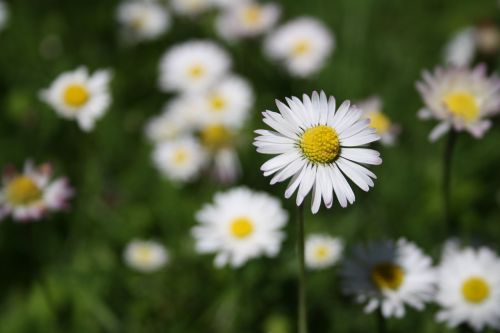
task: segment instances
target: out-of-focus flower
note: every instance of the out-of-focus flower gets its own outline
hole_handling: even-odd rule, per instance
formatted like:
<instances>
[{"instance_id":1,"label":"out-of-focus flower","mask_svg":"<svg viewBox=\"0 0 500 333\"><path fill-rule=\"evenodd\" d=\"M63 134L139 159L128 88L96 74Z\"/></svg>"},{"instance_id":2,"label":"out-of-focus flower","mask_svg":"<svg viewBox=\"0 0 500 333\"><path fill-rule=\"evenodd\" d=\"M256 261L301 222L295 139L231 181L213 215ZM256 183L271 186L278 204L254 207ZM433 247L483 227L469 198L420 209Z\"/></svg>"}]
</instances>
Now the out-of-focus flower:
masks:
<instances>
[{"instance_id":1,"label":"out-of-focus flower","mask_svg":"<svg viewBox=\"0 0 500 333\"><path fill-rule=\"evenodd\" d=\"M323 66L327 58L332 52L335 46L333 34L324 24L314 18L302 17L289 22L279 27L266 38L265 45L265 52L270 58L283 63L290 73L296 76L303 77L307 77L319 71Z\"/></svg>"},{"instance_id":2,"label":"out-of-focus flower","mask_svg":"<svg viewBox=\"0 0 500 333\"><path fill-rule=\"evenodd\" d=\"M500 45L500 31L496 23L492 22L485 22L476 26L476 33L477 47L480 52L486 54L492 54L499 51Z\"/></svg>"},{"instance_id":3,"label":"out-of-focus flower","mask_svg":"<svg viewBox=\"0 0 500 333\"><path fill-rule=\"evenodd\" d=\"M109 86L111 75L110 71L106 70L100 70L90 75L85 67L80 67L78 69L60 74L48 89L42 91L40 95L43 100L53 107L56 113L62 117L68 119L75 119L78 123L81 129L85 131L91 131L94 127L95 121L104 115L111 101Z\"/></svg>"},{"instance_id":4,"label":"out-of-focus flower","mask_svg":"<svg viewBox=\"0 0 500 333\"><path fill-rule=\"evenodd\" d=\"M168 263L169 257L168 253L164 246L157 242L149 240L132 240L126 247L123 254L124 262L131 268L146 273L157 271L163 267Z\"/></svg>"},{"instance_id":5,"label":"out-of-focus flower","mask_svg":"<svg viewBox=\"0 0 500 333\"><path fill-rule=\"evenodd\" d=\"M470 325L476 331L481 331L487 327L500 330L500 258L491 250L485 247L477 249L469 248L462 249L456 246L448 247L443 256L442 261L438 270L438 292L435 300L442 308L437 315L438 321L445 322L451 327L456 327L463 323Z\"/></svg>"},{"instance_id":6,"label":"out-of-focus flower","mask_svg":"<svg viewBox=\"0 0 500 333\"><path fill-rule=\"evenodd\" d=\"M171 4L172 8L177 14L185 16L196 16L205 12L211 8L213 4L211 0L171 0Z\"/></svg>"},{"instance_id":7,"label":"out-of-focus flower","mask_svg":"<svg viewBox=\"0 0 500 333\"><path fill-rule=\"evenodd\" d=\"M491 125L491 121L487 118L500 112L500 79L495 75L487 77L486 66L479 65L473 69L458 67L438 68L432 73L425 71L423 75L423 80L417 83L417 88L425 102L425 107L419 111L419 116L423 119L437 119L439 123L430 134L430 140L435 141L451 129L458 131L467 131L477 138L481 138Z\"/></svg>"},{"instance_id":8,"label":"out-of-focus flower","mask_svg":"<svg viewBox=\"0 0 500 333\"><path fill-rule=\"evenodd\" d=\"M345 293L356 297L356 301L360 303L366 303L365 312L370 313L380 307L383 317L403 317L405 313L405 304L421 311L424 307L424 304L432 300L435 292L435 283L436 275L430 258L423 253L416 245L403 239L396 242L371 243L365 246L360 246L355 249L353 256L345 261L342 270L342 286Z\"/></svg>"},{"instance_id":9,"label":"out-of-focus flower","mask_svg":"<svg viewBox=\"0 0 500 333\"><path fill-rule=\"evenodd\" d=\"M124 35L132 40L152 40L157 38L166 32L170 25L170 18L166 8L157 2L145 0L128 0L123 2L118 6L116 15L118 21L124 26Z\"/></svg>"},{"instance_id":10,"label":"out-of-focus flower","mask_svg":"<svg viewBox=\"0 0 500 333\"><path fill-rule=\"evenodd\" d=\"M285 236L281 229L287 222L288 216L286 211L281 206L279 200L263 192L256 192L244 187L240 187L215 194L214 203L205 205L196 215L196 219L200 224L192 229L192 233L196 241L196 250L201 253L216 253L215 264L218 267L229 265L233 267L239 267L249 260L265 255L271 257L278 255L283 240Z\"/></svg>"},{"instance_id":11,"label":"out-of-focus flower","mask_svg":"<svg viewBox=\"0 0 500 333\"><path fill-rule=\"evenodd\" d=\"M459 67L467 67L471 65L476 53L476 33L475 28L471 27L466 27L455 34L446 45L444 52L444 60L446 64Z\"/></svg>"},{"instance_id":12,"label":"out-of-focus flower","mask_svg":"<svg viewBox=\"0 0 500 333\"><path fill-rule=\"evenodd\" d=\"M360 164L379 165L382 161L377 151L359 147L380 139L375 130L369 127L369 120L361 119L362 113L346 101L336 111L336 103L334 97L327 98L326 94L314 92L311 98L304 94L302 101L296 97L287 100L288 106L279 101L275 101L280 113L265 110L263 121L274 130L258 130L254 143L259 153L277 155L260 166L266 177L274 174L271 185L292 178L284 195L289 198L297 191L296 205L301 205L307 194L312 191L312 212L317 213L323 200L327 209L332 206L335 194L341 206L345 207L355 201L355 195L346 179L346 176L364 191L368 191L374 184L372 178L377 178L373 173Z\"/></svg>"},{"instance_id":13,"label":"out-of-focus flower","mask_svg":"<svg viewBox=\"0 0 500 333\"><path fill-rule=\"evenodd\" d=\"M5 171L3 178L3 184L0 190L0 221L9 215L15 220L22 222L40 219L50 212L62 210L67 208L67 202L73 195L73 191L70 187L66 178L52 179L53 171L51 165L44 164L36 168L31 161L26 161L22 174L12 169Z\"/></svg>"},{"instance_id":14,"label":"out-of-focus flower","mask_svg":"<svg viewBox=\"0 0 500 333\"><path fill-rule=\"evenodd\" d=\"M5 2L0 0L0 30L1 30L6 26L8 19L9 13L8 8Z\"/></svg>"},{"instance_id":15,"label":"out-of-focus flower","mask_svg":"<svg viewBox=\"0 0 500 333\"><path fill-rule=\"evenodd\" d=\"M363 117L370 120L370 127L374 128L381 139L380 140L383 144L388 145L393 145L395 142L400 131L400 125L394 124L391 120L386 114L382 112L382 101L378 96L374 96L362 101L357 104L358 108L362 110L363 113Z\"/></svg>"},{"instance_id":16,"label":"out-of-focus flower","mask_svg":"<svg viewBox=\"0 0 500 333\"><path fill-rule=\"evenodd\" d=\"M307 267L311 269L322 269L330 267L337 263L341 256L343 251L343 243L340 239L324 234L312 234L307 237L305 245L305 262Z\"/></svg>"},{"instance_id":17,"label":"out-of-focus flower","mask_svg":"<svg viewBox=\"0 0 500 333\"><path fill-rule=\"evenodd\" d=\"M200 92L209 87L225 76L231 65L231 59L224 49L210 41L199 40L195 41L191 41L175 46L168 50L161 60L160 67L160 88L165 91L192 92Z\"/></svg>"}]
</instances>

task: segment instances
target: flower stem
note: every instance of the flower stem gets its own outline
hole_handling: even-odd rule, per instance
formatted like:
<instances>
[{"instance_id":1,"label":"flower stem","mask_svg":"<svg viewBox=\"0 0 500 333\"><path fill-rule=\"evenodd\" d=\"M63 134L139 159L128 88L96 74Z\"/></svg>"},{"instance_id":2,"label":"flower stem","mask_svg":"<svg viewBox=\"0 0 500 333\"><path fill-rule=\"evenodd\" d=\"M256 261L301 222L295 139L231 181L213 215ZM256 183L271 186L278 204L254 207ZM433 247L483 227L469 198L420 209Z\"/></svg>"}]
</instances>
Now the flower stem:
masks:
<instances>
[{"instance_id":1,"label":"flower stem","mask_svg":"<svg viewBox=\"0 0 500 333\"><path fill-rule=\"evenodd\" d=\"M305 263L304 228L304 212L303 205L299 205L297 212L298 225L297 244L299 263L299 277L298 300L298 333L307 333L307 315L306 292L306 286Z\"/></svg>"},{"instance_id":2,"label":"flower stem","mask_svg":"<svg viewBox=\"0 0 500 333\"><path fill-rule=\"evenodd\" d=\"M382 313L382 311L380 308L377 312L377 332L380 333L386 333L387 331L386 319L385 318Z\"/></svg>"},{"instance_id":3,"label":"flower stem","mask_svg":"<svg viewBox=\"0 0 500 333\"><path fill-rule=\"evenodd\" d=\"M446 237L457 232L457 226L454 220L452 215L451 204L451 183L452 161L454 148L456 144L457 138L457 132L452 129L449 133L446 144L444 152L443 161L443 193L444 215Z\"/></svg>"}]
</instances>

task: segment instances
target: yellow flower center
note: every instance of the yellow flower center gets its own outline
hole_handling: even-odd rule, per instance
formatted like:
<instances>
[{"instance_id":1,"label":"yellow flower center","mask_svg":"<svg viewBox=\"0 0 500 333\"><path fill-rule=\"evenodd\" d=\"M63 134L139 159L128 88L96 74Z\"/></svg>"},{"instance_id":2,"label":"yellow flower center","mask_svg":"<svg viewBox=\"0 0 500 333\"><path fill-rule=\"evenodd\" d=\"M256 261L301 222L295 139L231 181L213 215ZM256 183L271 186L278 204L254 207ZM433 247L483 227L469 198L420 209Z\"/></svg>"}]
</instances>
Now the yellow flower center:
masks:
<instances>
[{"instance_id":1,"label":"yellow flower center","mask_svg":"<svg viewBox=\"0 0 500 333\"><path fill-rule=\"evenodd\" d=\"M204 128L201 133L201 138L202 142L207 148L215 150L222 148L230 144L232 137L232 135L229 129L223 125L218 124L214 125L211 125Z\"/></svg>"},{"instance_id":2,"label":"yellow flower center","mask_svg":"<svg viewBox=\"0 0 500 333\"><path fill-rule=\"evenodd\" d=\"M67 86L64 92L64 100L66 104L72 107L80 107L88 101L89 97L89 93L86 87L81 84L72 84Z\"/></svg>"},{"instance_id":3,"label":"yellow flower center","mask_svg":"<svg viewBox=\"0 0 500 333\"><path fill-rule=\"evenodd\" d=\"M446 107L451 114L455 116L463 118L466 121L472 121L478 118L479 113L479 109L476 98L471 94L467 92L455 92L449 94L445 96L443 101Z\"/></svg>"},{"instance_id":4,"label":"yellow flower center","mask_svg":"<svg viewBox=\"0 0 500 333\"><path fill-rule=\"evenodd\" d=\"M403 282L404 278L404 270L399 266L395 264L391 263L380 263L373 268L371 275L372 280L377 287L381 290L386 289L396 290L400 287Z\"/></svg>"},{"instance_id":5,"label":"yellow flower center","mask_svg":"<svg viewBox=\"0 0 500 333\"><path fill-rule=\"evenodd\" d=\"M300 140L299 146L301 149L305 157L310 161L314 163L319 163L323 164L330 163L338 157L340 150L340 144L338 136L335 130L328 126L320 125L308 129L304 132Z\"/></svg>"},{"instance_id":6,"label":"yellow flower center","mask_svg":"<svg viewBox=\"0 0 500 333\"><path fill-rule=\"evenodd\" d=\"M179 149L178 149L174 152L173 159L176 164L185 164L187 161L189 156L186 150L181 148Z\"/></svg>"},{"instance_id":7,"label":"yellow flower center","mask_svg":"<svg viewBox=\"0 0 500 333\"><path fill-rule=\"evenodd\" d=\"M314 256L318 259L323 259L327 256L329 252L327 247L322 245L321 245L317 247L314 252Z\"/></svg>"},{"instance_id":8,"label":"yellow flower center","mask_svg":"<svg viewBox=\"0 0 500 333\"><path fill-rule=\"evenodd\" d=\"M226 100L220 95L218 94L214 94L209 98L209 102L212 110L217 111L222 111L225 107L227 103L226 104Z\"/></svg>"},{"instance_id":9,"label":"yellow flower center","mask_svg":"<svg viewBox=\"0 0 500 333\"><path fill-rule=\"evenodd\" d=\"M25 176L18 176L11 181L8 185L6 190L6 194L8 201L15 205L27 205L34 202L39 201L42 197L42 191L32 178Z\"/></svg>"},{"instance_id":10,"label":"yellow flower center","mask_svg":"<svg viewBox=\"0 0 500 333\"><path fill-rule=\"evenodd\" d=\"M194 79L197 79L203 76L205 72L205 68L202 65L198 64L194 64L188 68L188 76L189 76Z\"/></svg>"},{"instance_id":11,"label":"yellow flower center","mask_svg":"<svg viewBox=\"0 0 500 333\"><path fill-rule=\"evenodd\" d=\"M152 258L152 252L150 248L146 246L142 246L138 248L137 247L136 253L135 253L137 261L141 262L142 263L148 263Z\"/></svg>"},{"instance_id":12,"label":"yellow flower center","mask_svg":"<svg viewBox=\"0 0 500 333\"><path fill-rule=\"evenodd\" d=\"M299 40L293 45L292 50L292 54L295 56L301 56L306 54L310 52L311 48L311 44L310 41L306 40Z\"/></svg>"},{"instance_id":13,"label":"yellow flower center","mask_svg":"<svg viewBox=\"0 0 500 333\"><path fill-rule=\"evenodd\" d=\"M252 234L253 232L254 226L253 228L253 223L249 218L245 217L239 217L234 219L231 223L230 228L231 234L235 237L239 239L243 239L246 238Z\"/></svg>"},{"instance_id":14,"label":"yellow flower center","mask_svg":"<svg viewBox=\"0 0 500 333\"><path fill-rule=\"evenodd\" d=\"M386 133L390 128L391 126L391 121L384 113L376 111L377 112L370 112L368 116L368 117L370 121L370 127L374 128L377 132L377 133L382 134Z\"/></svg>"},{"instance_id":15,"label":"yellow flower center","mask_svg":"<svg viewBox=\"0 0 500 333\"><path fill-rule=\"evenodd\" d=\"M464 298L467 302L477 304L481 303L489 297L490 293L490 288L488 283L483 278L479 277L471 277L463 283L462 288L462 294Z\"/></svg>"},{"instance_id":16,"label":"yellow flower center","mask_svg":"<svg viewBox=\"0 0 500 333\"><path fill-rule=\"evenodd\" d=\"M137 30L141 30L145 25L146 21L146 15L143 13L138 13L131 21L131 27Z\"/></svg>"},{"instance_id":17,"label":"yellow flower center","mask_svg":"<svg viewBox=\"0 0 500 333\"><path fill-rule=\"evenodd\" d=\"M261 14L262 12L260 6L256 5L251 5L246 8L243 14L243 19L246 24L250 25L254 25L260 22L261 18Z\"/></svg>"}]
</instances>

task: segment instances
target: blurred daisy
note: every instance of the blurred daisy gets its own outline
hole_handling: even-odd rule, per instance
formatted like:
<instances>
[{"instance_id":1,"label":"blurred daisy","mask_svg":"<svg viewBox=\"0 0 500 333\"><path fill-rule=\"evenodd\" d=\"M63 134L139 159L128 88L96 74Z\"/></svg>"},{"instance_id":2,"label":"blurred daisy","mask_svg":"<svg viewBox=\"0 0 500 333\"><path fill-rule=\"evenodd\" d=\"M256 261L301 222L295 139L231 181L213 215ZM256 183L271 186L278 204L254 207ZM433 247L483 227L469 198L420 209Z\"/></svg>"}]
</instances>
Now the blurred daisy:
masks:
<instances>
[{"instance_id":1,"label":"blurred daisy","mask_svg":"<svg viewBox=\"0 0 500 333\"><path fill-rule=\"evenodd\" d=\"M195 16L205 12L211 8L212 4L212 0L171 0L171 5L173 9L177 14L187 16Z\"/></svg>"},{"instance_id":2,"label":"blurred daisy","mask_svg":"<svg viewBox=\"0 0 500 333\"><path fill-rule=\"evenodd\" d=\"M239 267L249 260L264 255L271 257L277 256L285 235L282 230L288 219L287 213L281 206L280 201L263 192L256 192L244 187L240 187L215 194L213 203L205 205L196 215L196 219L200 224L192 229L192 233L196 241L196 250L201 253L216 253L215 264L218 267L229 265L233 267Z\"/></svg>"},{"instance_id":3,"label":"blurred daisy","mask_svg":"<svg viewBox=\"0 0 500 333\"><path fill-rule=\"evenodd\" d=\"M423 119L434 118L440 122L433 130L430 135L430 140L435 141L451 129L458 131L467 131L477 138L481 138L491 125L491 121L487 119L500 111L500 81L495 74L488 78L485 66L479 65L473 69L453 67L443 69L439 67L432 73L426 71L423 75L423 80L417 83L417 88L425 102L425 107L419 111L419 116Z\"/></svg>"},{"instance_id":4,"label":"blurred daisy","mask_svg":"<svg viewBox=\"0 0 500 333\"><path fill-rule=\"evenodd\" d=\"M500 259L493 251L484 247L476 250L471 248L461 249L457 247L448 247L443 257L442 262L438 270L438 285L439 289L436 298L437 303L443 308L436 316L439 321L447 323L449 327L456 327L463 323L470 325L476 331L481 331L488 326L494 329L500 329Z\"/></svg>"},{"instance_id":5,"label":"blurred daisy","mask_svg":"<svg viewBox=\"0 0 500 333\"><path fill-rule=\"evenodd\" d=\"M197 177L206 162L206 154L203 148L197 140L190 136L184 136L157 145L153 153L153 160L158 170L166 177L172 181L177 182L188 182Z\"/></svg>"},{"instance_id":6,"label":"blurred daisy","mask_svg":"<svg viewBox=\"0 0 500 333\"><path fill-rule=\"evenodd\" d=\"M24 170L21 174L14 170L8 170L4 173L3 180L3 184L0 190L0 221L10 214L14 220L23 222L33 220L38 220L50 212L62 210L67 207L67 202L73 195L73 191L70 187L66 178L52 179L53 172L52 167L48 164L44 164L36 168L31 161L27 161L24 166Z\"/></svg>"},{"instance_id":7,"label":"blurred daisy","mask_svg":"<svg viewBox=\"0 0 500 333\"><path fill-rule=\"evenodd\" d=\"M5 2L0 0L0 30L2 30L5 26L7 22L9 11L8 13L8 8Z\"/></svg>"},{"instance_id":8,"label":"blurred daisy","mask_svg":"<svg viewBox=\"0 0 500 333\"><path fill-rule=\"evenodd\" d=\"M332 53L334 46L334 38L330 30L322 23L313 18L303 17L294 20L283 25L269 35L265 42L265 52L270 58L284 63L285 66L293 75L301 77L307 77L319 71L323 66L328 56Z\"/></svg>"},{"instance_id":9,"label":"blurred daisy","mask_svg":"<svg viewBox=\"0 0 500 333\"><path fill-rule=\"evenodd\" d=\"M500 31L496 23L491 21L487 21L476 26L476 37L478 50L482 53L489 55L493 54L497 52L500 46Z\"/></svg>"},{"instance_id":10,"label":"blurred daisy","mask_svg":"<svg viewBox=\"0 0 500 333\"><path fill-rule=\"evenodd\" d=\"M380 307L383 317L403 317L405 313L405 304L421 311L424 307L424 304L432 300L435 292L435 272L430 258L423 253L416 245L403 239L396 242L373 243L356 248L352 257L346 260L342 268L343 290L346 294L353 295L359 303L366 303L365 312L370 313Z\"/></svg>"},{"instance_id":11,"label":"blurred daisy","mask_svg":"<svg viewBox=\"0 0 500 333\"><path fill-rule=\"evenodd\" d=\"M130 267L136 270L147 273L153 272L158 270L165 266L169 259L168 253L164 246L158 242L147 240L133 240L126 247L123 255L125 263Z\"/></svg>"},{"instance_id":12,"label":"blurred daisy","mask_svg":"<svg viewBox=\"0 0 500 333\"><path fill-rule=\"evenodd\" d=\"M446 44L444 52L444 60L446 64L459 67L468 67L472 62L475 56L476 52L476 30L472 27L466 27L455 34L447 44Z\"/></svg>"},{"instance_id":13,"label":"blurred daisy","mask_svg":"<svg viewBox=\"0 0 500 333\"><path fill-rule=\"evenodd\" d=\"M305 245L305 263L308 268L313 269L323 269L332 266L338 262L342 254L343 248L343 243L340 239L324 234L312 234L307 237Z\"/></svg>"},{"instance_id":14,"label":"blurred daisy","mask_svg":"<svg viewBox=\"0 0 500 333\"><path fill-rule=\"evenodd\" d=\"M311 98L304 94L302 102L297 97L287 98L288 106L279 101L275 101L280 113L269 111L263 112L264 117L263 121L274 130L258 130L254 143L259 153L277 155L260 166L266 177L274 174L271 185L292 177L284 196L289 199L297 190L296 204L301 205L307 194L312 191L312 213L318 212L322 198L327 209L332 206L335 194L341 206L345 207L355 201L355 195L345 177L347 177L364 191L368 191L374 184L372 180L376 178L375 174L359 164L368 164L379 165L382 161L377 151L359 147L372 142L377 141L379 138L374 129L369 127L369 121L361 118L363 113L345 101L336 111L336 103L334 97L327 98L326 94L314 92Z\"/></svg>"},{"instance_id":15,"label":"blurred daisy","mask_svg":"<svg viewBox=\"0 0 500 333\"><path fill-rule=\"evenodd\" d=\"M129 0L121 3L117 9L117 19L124 27L124 32L129 35L130 38L136 40L153 40L164 34L169 27L170 23L170 18L165 8L155 1L141 0Z\"/></svg>"},{"instance_id":16,"label":"blurred daisy","mask_svg":"<svg viewBox=\"0 0 500 333\"><path fill-rule=\"evenodd\" d=\"M230 68L231 60L225 50L211 41L198 40L196 41L191 41L172 47L163 57L160 64L160 88L165 91L198 92L208 88L222 78Z\"/></svg>"},{"instance_id":17,"label":"blurred daisy","mask_svg":"<svg viewBox=\"0 0 500 333\"><path fill-rule=\"evenodd\" d=\"M397 136L400 131L400 127L392 122L390 118L386 114L382 112L382 101L378 96L374 96L358 103L357 104L358 108L362 110L363 114L363 118L370 119L370 127L374 128L381 139L380 140L383 144L387 145L391 145L395 143Z\"/></svg>"},{"instance_id":18,"label":"blurred daisy","mask_svg":"<svg viewBox=\"0 0 500 333\"><path fill-rule=\"evenodd\" d=\"M94 127L95 121L103 116L109 106L111 99L109 88L109 83L111 76L110 72L106 70L100 70L90 75L85 67L81 67L75 70L63 73L53 82L49 88L41 92L41 98L46 102L53 107L56 112L62 117L68 119L75 119L83 131L91 131Z\"/></svg>"}]
</instances>

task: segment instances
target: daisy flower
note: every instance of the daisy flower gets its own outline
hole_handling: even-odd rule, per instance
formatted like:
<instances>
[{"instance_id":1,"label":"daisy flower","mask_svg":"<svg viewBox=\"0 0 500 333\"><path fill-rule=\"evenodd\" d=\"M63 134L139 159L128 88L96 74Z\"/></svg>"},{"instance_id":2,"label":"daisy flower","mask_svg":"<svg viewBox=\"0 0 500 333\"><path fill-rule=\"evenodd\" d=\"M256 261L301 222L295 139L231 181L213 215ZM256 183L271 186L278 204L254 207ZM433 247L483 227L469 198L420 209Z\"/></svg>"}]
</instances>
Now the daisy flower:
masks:
<instances>
[{"instance_id":1,"label":"daisy flower","mask_svg":"<svg viewBox=\"0 0 500 333\"><path fill-rule=\"evenodd\" d=\"M307 77L319 71L323 66L327 58L332 52L334 48L334 38L330 30L321 22L313 18L305 17L301 17L287 23L280 27L269 35L266 39L264 48L266 55L270 58L283 63L290 73L299 77Z\"/></svg>"},{"instance_id":2,"label":"daisy flower","mask_svg":"<svg viewBox=\"0 0 500 333\"><path fill-rule=\"evenodd\" d=\"M444 55L444 60L447 65L455 66L460 67L468 67L473 62L476 52L476 30L472 27L466 27L457 32L445 46Z\"/></svg>"},{"instance_id":3,"label":"daisy flower","mask_svg":"<svg viewBox=\"0 0 500 333\"><path fill-rule=\"evenodd\" d=\"M172 8L177 14L185 16L196 16L205 12L212 7L212 0L171 0L170 3Z\"/></svg>"},{"instance_id":4,"label":"daisy flower","mask_svg":"<svg viewBox=\"0 0 500 333\"><path fill-rule=\"evenodd\" d=\"M53 179L53 171L50 164L44 164L36 168L31 161L27 161L21 174L15 170L6 170L3 177L3 184L0 190L0 221L9 215L15 220L23 222L40 219L50 212L62 210L67 208L67 202L73 195L73 191L70 187L66 178L61 178Z\"/></svg>"},{"instance_id":5,"label":"daisy flower","mask_svg":"<svg viewBox=\"0 0 500 333\"><path fill-rule=\"evenodd\" d=\"M186 42L173 47L166 52L161 61L160 66L160 88L165 91L192 92L198 92L208 88L222 78L228 71L232 62L226 51L216 44L210 41L200 40Z\"/></svg>"},{"instance_id":6,"label":"daisy flower","mask_svg":"<svg viewBox=\"0 0 500 333\"><path fill-rule=\"evenodd\" d=\"M307 237L305 244L305 263L308 268L314 270L327 268L332 266L338 262L342 254L343 248L343 243L340 239L324 234L312 234Z\"/></svg>"},{"instance_id":7,"label":"daisy flower","mask_svg":"<svg viewBox=\"0 0 500 333\"><path fill-rule=\"evenodd\" d=\"M168 13L162 5L153 1L143 0L129 0L123 2L118 6L116 15L118 20L124 27L126 33L130 34L130 38L140 41L141 40L152 40L157 38L166 32L170 24L170 18Z\"/></svg>"},{"instance_id":8,"label":"daisy flower","mask_svg":"<svg viewBox=\"0 0 500 333\"><path fill-rule=\"evenodd\" d=\"M5 26L7 22L9 11L8 13L8 8L5 2L0 0L0 30L2 30Z\"/></svg>"},{"instance_id":9,"label":"daisy flower","mask_svg":"<svg viewBox=\"0 0 500 333\"><path fill-rule=\"evenodd\" d=\"M327 94L314 92L311 98L304 94L302 101L295 97L286 99L288 106L277 100L276 102L279 112L265 111L263 121L274 130L258 130L254 143L259 153L276 155L261 166L264 176L274 175L271 185L291 178L284 197L289 198L297 191L296 204L301 205L307 194L312 191L312 212L317 213L323 200L327 209L332 206L334 198L333 191L342 208L354 202L356 197L345 177L348 178L365 192L374 185L375 174L359 164L368 164L379 165L382 161L378 152L361 146L380 139L374 129L369 127L369 120L361 118L363 113L345 101L336 111L336 102L333 96L327 99Z\"/></svg>"},{"instance_id":10,"label":"daisy flower","mask_svg":"<svg viewBox=\"0 0 500 333\"><path fill-rule=\"evenodd\" d=\"M90 75L85 67L81 67L75 70L63 73L53 82L49 88L41 92L41 98L53 108L57 114L64 118L76 120L83 131L91 131L94 127L95 121L103 116L109 106L111 99L109 88L109 82L112 74L107 70L100 70Z\"/></svg>"},{"instance_id":11,"label":"daisy flower","mask_svg":"<svg viewBox=\"0 0 500 333\"><path fill-rule=\"evenodd\" d=\"M403 317L405 313L405 304L421 311L424 307L424 304L432 300L435 292L435 272L430 258L423 253L416 245L403 239L396 242L373 243L365 246L357 247L352 257L346 260L342 268L342 281L343 291L347 294L355 296L358 303L366 303L365 312L370 313L380 307L383 317Z\"/></svg>"},{"instance_id":12,"label":"daisy flower","mask_svg":"<svg viewBox=\"0 0 500 333\"><path fill-rule=\"evenodd\" d=\"M370 119L370 127L374 128L381 139L380 140L383 144L388 145L393 145L395 142L400 131L399 125L394 124L391 120L386 114L382 112L382 101L378 96L374 96L358 103L357 104L358 108L362 110L363 114L363 118Z\"/></svg>"},{"instance_id":13,"label":"daisy flower","mask_svg":"<svg viewBox=\"0 0 500 333\"><path fill-rule=\"evenodd\" d=\"M468 248L462 249L456 247L447 247L438 271L438 292L435 300L442 308L437 315L438 321L445 322L451 327L456 327L463 323L470 325L476 331L481 331L488 326L494 329L500 329L500 258L491 250L485 247L477 249Z\"/></svg>"},{"instance_id":14,"label":"daisy flower","mask_svg":"<svg viewBox=\"0 0 500 333\"><path fill-rule=\"evenodd\" d=\"M168 263L169 257L168 253L164 246L157 242L149 240L132 240L126 247L123 254L124 262L131 268L146 273L154 272L162 268Z\"/></svg>"},{"instance_id":15,"label":"daisy flower","mask_svg":"<svg viewBox=\"0 0 500 333\"><path fill-rule=\"evenodd\" d=\"M196 219L200 224L192 229L192 233L196 241L196 250L200 253L216 253L215 264L218 267L229 265L236 268L243 265L248 260L262 256L275 257L278 253L285 235L281 230L287 222L288 216L286 211L282 208L279 200L263 192L256 192L244 187L240 187L215 194L213 203L204 205L202 209L196 213Z\"/></svg>"},{"instance_id":16,"label":"daisy flower","mask_svg":"<svg viewBox=\"0 0 500 333\"><path fill-rule=\"evenodd\" d=\"M494 22L488 21L481 24L476 27L476 35L477 47L479 51L487 55L493 54L497 52L500 46L500 32L496 23Z\"/></svg>"},{"instance_id":17,"label":"daisy flower","mask_svg":"<svg viewBox=\"0 0 500 333\"><path fill-rule=\"evenodd\" d=\"M491 125L491 121L487 119L500 111L500 81L495 74L488 78L485 66L480 65L472 69L458 67L438 68L432 73L426 71L423 75L423 80L417 83L417 88L425 102L425 107L419 111L419 116L423 119L434 118L440 122L430 133L430 140L435 141L451 129L458 131L467 131L477 138L481 138Z\"/></svg>"}]
</instances>

